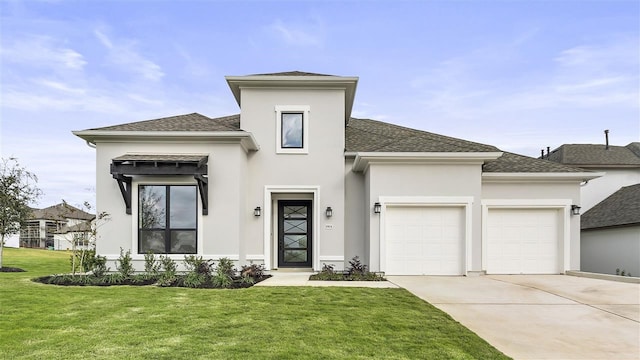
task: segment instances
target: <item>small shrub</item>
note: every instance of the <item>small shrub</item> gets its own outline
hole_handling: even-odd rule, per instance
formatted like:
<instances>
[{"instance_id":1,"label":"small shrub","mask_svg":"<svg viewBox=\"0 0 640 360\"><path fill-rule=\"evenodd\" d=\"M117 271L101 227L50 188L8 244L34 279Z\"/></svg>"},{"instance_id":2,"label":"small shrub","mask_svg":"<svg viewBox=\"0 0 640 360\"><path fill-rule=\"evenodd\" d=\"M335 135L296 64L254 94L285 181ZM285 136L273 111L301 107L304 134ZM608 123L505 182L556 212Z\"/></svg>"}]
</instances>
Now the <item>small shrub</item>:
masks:
<instances>
[{"instance_id":1,"label":"small shrub","mask_svg":"<svg viewBox=\"0 0 640 360\"><path fill-rule=\"evenodd\" d=\"M157 260L155 256L155 254L150 251L148 251L144 256L145 266L144 264L145 274L149 277L153 277L157 276L160 270L161 266L161 265Z\"/></svg>"},{"instance_id":2,"label":"small shrub","mask_svg":"<svg viewBox=\"0 0 640 360\"><path fill-rule=\"evenodd\" d=\"M135 271L132 262L131 253L128 249L125 253L121 247L120 250L120 255L116 263L116 268L123 279L126 279L131 277Z\"/></svg>"},{"instance_id":3,"label":"small shrub","mask_svg":"<svg viewBox=\"0 0 640 360\"><path fill-rule=\"evenodd\" d=\"M177 266L174 260L167 256L160 256L160 262L164 271L160 274L158 282L160 286L170 286L174 284L177 279Z\"/></svg>"},{"instance_id":4,"label":"small shrub","mask_svg":"<svg viewBox=\"0 0 640 360\"><path fill-rule=\"evenodd\" d=\"M248 265L243 265L240 272L242 277L246 277L244 276L250 277L254 279L260 279L264 277L264 267L261 263L260 265L255 264L252 264Z\"/></svg>"},{"instance_id":5,"label":"small shrub","mask_svg":"<svg viewBox=\"0 0 640 360\"><path fill-rule=\"evenodd\" d=\"M367 273L367 266L361 263L361 262L358 256L354 256L349 262L350 266L349 265L348 271L349 275L363 275Z\"/></svg>"},{"instance_id":6,"label":"small shrub","mask_svg":"<svg viewBox=\"0 0 640 360\"><path fill-rule=\"evenodd\" d=\"M193 254L189 256L185 256L185 265L188 271L201 275L206 276L210 276L212 269L212 260L205 260L201 257L194 256Z\"/></svg>"},{"instance_id":7,"label":"small shrub","mask_svg":"<svg viewBox=\"0 0 640 360\"><path fill-rule=\"evenodd\" d=\"M226 258L221 258L219 260L212 278L213 285L216 287L225 288L229 288L232 286L234 278L236 274L236 270L233 265L233 263L230 259Z\"/></svg>"},{"instance_id":8,"label":"small shrub","mask_svg":"<svg viewBox=\"0 0 640 360\"><path fill-rule=\"evenodd\" d=\"M110 270L109 269L106 265L106 261L107 261L106 257L97 255L94 259L93 262L93 266L91 270L94 276L97 277L102 277L106 273Z\"/></svg>"}]
</instances>

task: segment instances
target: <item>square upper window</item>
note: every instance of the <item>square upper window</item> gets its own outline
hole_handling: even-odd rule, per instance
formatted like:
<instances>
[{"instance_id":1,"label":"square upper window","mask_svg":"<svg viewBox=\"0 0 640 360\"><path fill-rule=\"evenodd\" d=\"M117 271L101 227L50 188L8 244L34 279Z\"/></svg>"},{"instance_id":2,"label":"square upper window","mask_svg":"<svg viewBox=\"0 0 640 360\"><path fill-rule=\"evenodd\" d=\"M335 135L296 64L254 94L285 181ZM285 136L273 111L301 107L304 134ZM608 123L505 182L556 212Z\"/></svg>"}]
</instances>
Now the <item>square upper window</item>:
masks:
<instances>
[{"instance_id":1,"label":"square upper window","mask_svg":"<svg viewBox=\"0 0 640 360\"><path fill-rule=\"evenodd\" d=\"M290 105L286 106L275 106L276 116L276 153L293 154L308 154L309 124L309 117L310 107L303 105Z\"/></svg>"}]
</instances>

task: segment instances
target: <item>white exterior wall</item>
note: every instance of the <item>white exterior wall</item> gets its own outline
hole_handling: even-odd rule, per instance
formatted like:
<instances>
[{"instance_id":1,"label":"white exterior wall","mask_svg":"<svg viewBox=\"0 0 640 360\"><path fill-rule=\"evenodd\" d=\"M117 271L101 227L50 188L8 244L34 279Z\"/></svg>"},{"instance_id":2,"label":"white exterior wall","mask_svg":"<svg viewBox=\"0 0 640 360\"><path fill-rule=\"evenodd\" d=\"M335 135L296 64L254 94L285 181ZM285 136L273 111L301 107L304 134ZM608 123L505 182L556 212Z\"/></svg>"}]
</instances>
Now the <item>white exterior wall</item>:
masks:
<instances>
[{"instance_id":1,"label":"white exterior wall","mask_svg":"<svg viewBox=\"0 0 640 360\"><path fill-rule=\"evenodd\" d=\"M481 165L457 164L417 164L411 165L371 164L365 175L367 185L366 202L371 210L367 211L366 224L370 241L369 256L369 266L372 271L380 271L380 245L381 229L380 222L381 214L376 214L372 211L374 203L385 197L402 197L409 201L413 198L422 197L437 197L445 201L447 197L452 198L459 198L463 197L472 199L470 229L464 229L469 232L472 240L471 249L471 264L467 264L467 269L471 271L480 270L481 262L481 231L480 220L481 206L480 202L481 194Z\"/></svg>"},{"instance_id":2,"label":"white exterior wall","mask_svg":"<svg viewBox=\"0 0 640 360\"><path fill-rule=\"evenodd\" d=\"M314 204L315 212L314 217L317 233L313 234L314 249L318 252L313 254L313 265L317 270L323 263L335 263L338 269L344 261L345 208L344 157L344 90L334 89L302 90L242 88L241 97L241 128L253 134L260 146L260 150L249 155L247 174L247 215L248 219L244 239L247 255L252 255L253 260L268 262L273 269L277 264L277 254L274 239L278 234L272 226L269 250L265 249L264 222L272 222L276 213L272 203L264 200L270 197L265 194L267 188L276 193L280 187L283 193L297 193L296 188L316 189L318 198ZM309 108L308 130L308 154L280 154L276 152L276 106L293 106L297 105ZM256 218L251 213L256 206L260 206L264 212L263 216ZM329 205L333 210L333 216L329 218L325 217L324 212ZM260 254L269 260L260 259Z\"/></svg>"},{"instance_id":3,"label":"white exterior wall","mask_svg":"<svg viewBox=\"0 0 640 360\"><path fill-rule=\"evenodd\" d=\"M372 207L366 206L367 202L368 187L365 184L365 177L363 173L356 173L351 170L354 160L352 157L345 160L345 211L345 260L348 261L357 255L364 264L368 264L369 250L368 231L366 231L365 220L372 216L373 212Z\"/></svg>"},{"instance_id":4,"label":"white exterior wall","mask_svg":"<svg viewBox=\"0 0 640 360\"><path fill-rule=\"evenodd\" d=\"M591 208L618 190L623 187L640 183L640 168L619 169L603 168L590 168L588 170L606 173L603 177L598 178L591 180L581 188L582 212L589 210Z\"/></svg>"},{"instance_id":5,"label":"white exterior wall","mask_svg":"<svg viewBox=\"0 0 640 360\"><path fill-rule=\"evenodd\" d=\"M134 142L97 142L97 178L96 182L97 190L96 208L98 213L105 212L110 215L110 220L105 222L98 230L96 245L97 253L107 257L110 261L108 265L115 271L113 260L118 258L122 247L125 251L131 249L132 257L137 270L143 270L144 254L138 254L138 228L137 217L139 184L197 184L193 176L134 176L132 184L132 215L126 214L124 201L117 184L110 174L111 159L127 153L170 154L205 154L209 156L208 167L209 189L209 215L202 215L200 197L198 193L198 222L197 255L210 259L228 257L233 260L239 260L241 235L247 212L245 208L243 180L246 172L246 154L239 144L216 144L205 142L166 142L158 143L138 141ZM182 260L184 255L169 255L176 260Z\"/></svg>"},{"instance_id":6,"label":"white exterior wall","mask_svg":"<svg viewBox=\"0 0 640 360\"><path fill-rule=\"evenodd\" d=\"M583 271L615 275L617 268L631 274L636 277L640 277L640 226L634 226L604 229L590 230L582 231L581 237L581 258Z\"/></svg>"},{"instance_id":7,"label":"white exterior wall","mask_svg":"<svg viewBox=\"0 0 640 360\"><path fill-rule=\"evenodd\" d=\"M530 206L535 207L539 206L556 207L560 210L559 216L562 220L559 224L563 224L571 204L580 204L580 187L578 182L538 181L509 181L490 182L485 180L482 186L482 200L485 201L501 202L517 204L513 206ZM568 265L568 270L580 270L580 216L569 216L569 254L570 262ZM564 228L561 227L560 239L563 239ZM559 256L564 257L565 253L561 252Z\"/></svg>"}]
</instances>

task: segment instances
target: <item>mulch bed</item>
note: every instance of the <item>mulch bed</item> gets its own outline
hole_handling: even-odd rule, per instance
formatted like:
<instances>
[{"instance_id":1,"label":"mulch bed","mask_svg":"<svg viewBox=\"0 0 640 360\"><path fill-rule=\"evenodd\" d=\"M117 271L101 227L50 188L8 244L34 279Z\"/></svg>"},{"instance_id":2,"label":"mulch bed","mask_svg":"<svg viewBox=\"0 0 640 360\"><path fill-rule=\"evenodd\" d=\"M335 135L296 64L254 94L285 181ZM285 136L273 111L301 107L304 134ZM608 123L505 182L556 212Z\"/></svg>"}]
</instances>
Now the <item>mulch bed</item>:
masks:
<instances>
[{"instance_id":1,"label":"mulch bed","mask_svg":"<svg viewBox=\"0 0 640 360\"><path fill-rule=\"evenodd\" d=\"M26 271L20 268L8 267L2 267L1 269L0 267L0 272L26 272Z\"/></svg>"}]
</instances>

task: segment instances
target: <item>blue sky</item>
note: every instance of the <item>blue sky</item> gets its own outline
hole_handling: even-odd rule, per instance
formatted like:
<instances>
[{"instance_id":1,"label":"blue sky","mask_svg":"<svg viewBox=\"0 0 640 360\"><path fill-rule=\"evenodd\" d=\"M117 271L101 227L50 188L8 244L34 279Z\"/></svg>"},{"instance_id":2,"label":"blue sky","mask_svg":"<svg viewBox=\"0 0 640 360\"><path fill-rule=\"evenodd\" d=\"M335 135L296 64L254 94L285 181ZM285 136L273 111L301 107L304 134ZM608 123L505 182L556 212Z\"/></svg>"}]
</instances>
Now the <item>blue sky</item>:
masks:
<instances>
[{"instance_id":1,"label":"blue sky","mask_svg":"<svg viewBox=\"0 0 640 360\"><path fill-rule=\"evenodd\" d=\"M0 1L0 147L2 157L17 157L21 164L37 174L44 194L38 206L49 206L63 199L74 205L95 199L95 153L70 131L194 112L214 117L240 112L223 76L295 70L360 77L352 116L379 120L497 146L503 150L537 157L544 146L554 148L564 143L603 143L603 129L609 129L612 144L621 145L640 140L640 1L330 1L326 2L190 1Z\"/></svg>"}]
</instances>

